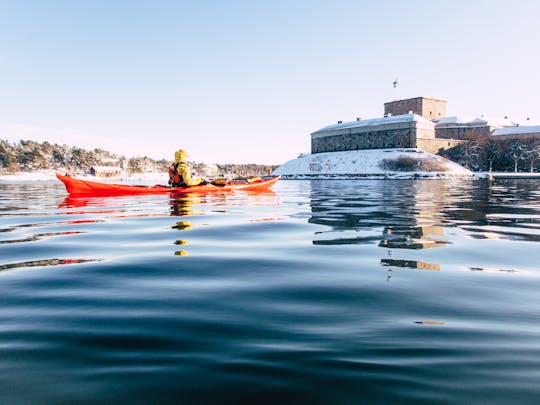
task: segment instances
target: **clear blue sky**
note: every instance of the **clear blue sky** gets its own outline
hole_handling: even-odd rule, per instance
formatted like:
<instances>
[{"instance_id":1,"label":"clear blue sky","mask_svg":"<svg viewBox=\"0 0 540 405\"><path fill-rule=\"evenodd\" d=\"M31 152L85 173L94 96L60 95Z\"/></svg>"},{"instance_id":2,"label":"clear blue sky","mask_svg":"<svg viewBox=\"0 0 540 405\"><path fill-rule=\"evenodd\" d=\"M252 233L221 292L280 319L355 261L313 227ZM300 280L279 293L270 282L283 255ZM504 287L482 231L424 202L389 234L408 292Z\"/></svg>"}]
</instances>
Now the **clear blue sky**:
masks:
<instances>
[{"instance_id":1,"label":"clear blue sky","mask_svg":"<svg viewBox=\"0 0 540 405\"><path fill-rule=\"evenodd\" d=\"M199 162L282 163L310 150L310 133L336 121L380 117L383 112L383 103L394 99L424 96L448 100L448 115L485 116L499 119L506 115L517 121L530 117L540 121L537 97L540 92L540 23L540 1L455 0L449 1L351 1L340 0L206 1L0 0L0 138L45 140L92 148L99 147L127 155L172 159L173 151L181 147L190 151L190 159ZM397 78L399 84L395 90L391 83Z\"/></svg>"}]
</instances>

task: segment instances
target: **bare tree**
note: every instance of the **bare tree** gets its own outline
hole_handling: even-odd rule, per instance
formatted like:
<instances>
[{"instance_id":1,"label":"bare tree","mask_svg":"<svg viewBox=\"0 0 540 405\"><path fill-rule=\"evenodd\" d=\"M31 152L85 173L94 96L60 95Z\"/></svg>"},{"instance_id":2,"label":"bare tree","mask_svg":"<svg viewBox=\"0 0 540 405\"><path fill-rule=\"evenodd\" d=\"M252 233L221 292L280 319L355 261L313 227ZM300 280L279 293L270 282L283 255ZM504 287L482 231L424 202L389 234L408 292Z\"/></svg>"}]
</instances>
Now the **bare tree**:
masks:
<instances>
[{"instance_id":1,"label":"bare tree","mask_svg":"<svg viewBox=\"0 0 540 405\"><path fill-rule=\"evenodd\" d=\"M130 158L128 161L128 171L131 173L142 173L144 170L143 166L144 166L143 162L144 163L142 158L139 157L135 158Z\"/></svg>"},{"instance_id":2,"label":"bare tree","mask_svg":"<svg viewBox=\"0 0 540 405\"><path fill-rule=\"evenodd\" d=\"M494 139L490 139L482 145L485 157L488 163L488 171L491 172L493 171L493 162L501 157L503 153L503 151L499 142L492 140Z\"/></svg>"},{"instance_id":3,"label":"bare tree","mask_svg":"<svg viewBox=\"0 0 540 405\"><path fill-rule=\"evenodd\" d=\"M540 140L537 138L535 138L530 142L529 147L525 152L526 157L529 161L530 165L530 172L533 173L535 168L535 162L539 160L540 160Z\"/></svg>"},{"instance_id":4,"label":"bare tree","mask_svg":"<svg viewBox=\"0 0 540 405\"><path fill-rule=\"evenodd\" d=\"M478 142L469 141L463 143L460 145L459 162L464 166L470 169L475 170L479 170L479 164L481 152L481 148Z\"/></svg>"},{"instance_id":5,"label":"bare tree","mask_svg":"<svg viewBox=\"0 0 540 405\"><path fill-rule=\"evenodd\" d=\"M518 172L518 165L520 160L524 160L526 152L524 146L520 140L518 139L514 139L510 144L509 148L507 152L508 156L511 158L514 163L514 172Z\"/></svg>"}]
</instances>

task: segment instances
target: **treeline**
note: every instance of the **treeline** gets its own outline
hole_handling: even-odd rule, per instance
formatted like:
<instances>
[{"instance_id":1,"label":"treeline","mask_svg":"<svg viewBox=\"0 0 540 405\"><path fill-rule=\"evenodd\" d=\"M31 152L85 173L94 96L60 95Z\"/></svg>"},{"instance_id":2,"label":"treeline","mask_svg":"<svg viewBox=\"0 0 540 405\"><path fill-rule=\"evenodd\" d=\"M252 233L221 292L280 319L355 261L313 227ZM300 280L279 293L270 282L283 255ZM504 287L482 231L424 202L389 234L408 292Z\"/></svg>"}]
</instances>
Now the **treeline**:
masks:
<instances>
[{"instance_id":1,"label":"treeline","mask_svg":"<svg viewBox=\"0 0 540 405\"><path fill-rule=\"evenodd\" d=\"M474 171L489 171L514 172L536 172L540 171L540 139L531 137L527 139L518 139L498 140L490 139L486 141L468 141L446 151L443 156L462 165Z\"/></svg>"},{"instance_id":2,"label":"treeline","mask_svg":"<svg viewBox=\"0 0 540 405\"><path fill-rule=\"evenodd\" d=\"M74 174L81 173L87 174L92 166L117 166L130 173L141 173L149 171L166 171L171 162L164 159L156 160L146 157L130 157L120 156L99 148L89 150L73 146L53 144L46 142L38 142L26 140L22 140L13 143L6 140L0 140L0 172L6 173L29 172L47 169L64 170ZM221 164L208 166L202 163L193 163L192 167L194 172L204 176L211 174L217 176L221 175L229 177L245 176L245 177L262 175L278 167L254 164Z\"/></svg>"},{"instance_id":3,"label":"treeline","mask_svg":"<svg viewBox=\"0 0 540 405\"><path fill-rule=\"evenodd\" d=\"M71 170L75 172L87 172L92 165L101 165L110 160L114 160L118 162L125 162L127 158L117 156L101 149L95 149L91 151L81 148L73 146L53 144L46 142L41 143L27 140L22 140L14 143L4 140L0 140L0 168L4 171L10 172L27 171L33 171L43 169L64 169Z\"/></svg>"},{"instance_id":4,"label":"treeline","mask_svg":"<svg viewBox=\"0 0 540 405\"><path fill-rule=\"evenodd\" d=\"M269 174L274 170L280 166L276 165L271 165L249 164L230 164L217 164L217 169L218 175L222 175L226 177L242 177L263 176Z\"/></svg>"}]
</instances>

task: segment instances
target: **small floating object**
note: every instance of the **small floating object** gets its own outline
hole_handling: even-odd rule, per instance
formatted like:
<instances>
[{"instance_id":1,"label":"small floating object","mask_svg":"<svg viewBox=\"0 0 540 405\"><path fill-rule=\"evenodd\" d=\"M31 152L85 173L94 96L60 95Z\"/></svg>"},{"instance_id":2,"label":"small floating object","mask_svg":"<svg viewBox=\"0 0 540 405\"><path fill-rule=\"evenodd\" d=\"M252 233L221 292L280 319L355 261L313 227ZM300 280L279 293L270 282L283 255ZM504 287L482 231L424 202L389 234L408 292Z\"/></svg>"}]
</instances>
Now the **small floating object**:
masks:
<instances>
[{"instance_id":1,"label":"small floating object","mask_svg":"<svg viewBox=\"0 0 540 405\"><path fill-rule=\"evenodd\" d=\"M440 326L445 325L445 322L439 321L416 321L413 323L424 325L435 325Z\"/></svg>"}]
</instances>

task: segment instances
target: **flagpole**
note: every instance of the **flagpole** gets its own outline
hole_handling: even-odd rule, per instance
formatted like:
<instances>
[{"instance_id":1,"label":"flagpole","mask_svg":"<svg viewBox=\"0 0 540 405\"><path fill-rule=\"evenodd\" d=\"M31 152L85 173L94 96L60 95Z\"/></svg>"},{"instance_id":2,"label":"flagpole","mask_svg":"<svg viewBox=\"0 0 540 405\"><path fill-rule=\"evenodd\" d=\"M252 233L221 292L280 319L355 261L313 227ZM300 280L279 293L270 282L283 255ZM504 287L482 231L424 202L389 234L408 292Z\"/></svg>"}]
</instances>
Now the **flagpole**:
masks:
<instances>
[{"instance_id":1,"label":"flagpole","mask_svg":"<svg viewBox=\"0 0 540 405\"><path fill-rule=\"evenodd\" d=\"M398 99L398 94L397 89L398 83L398 79L396 78L393 82L394 94L395 100L393 101L397 101Z\"/></svg>"}]
</instances>

